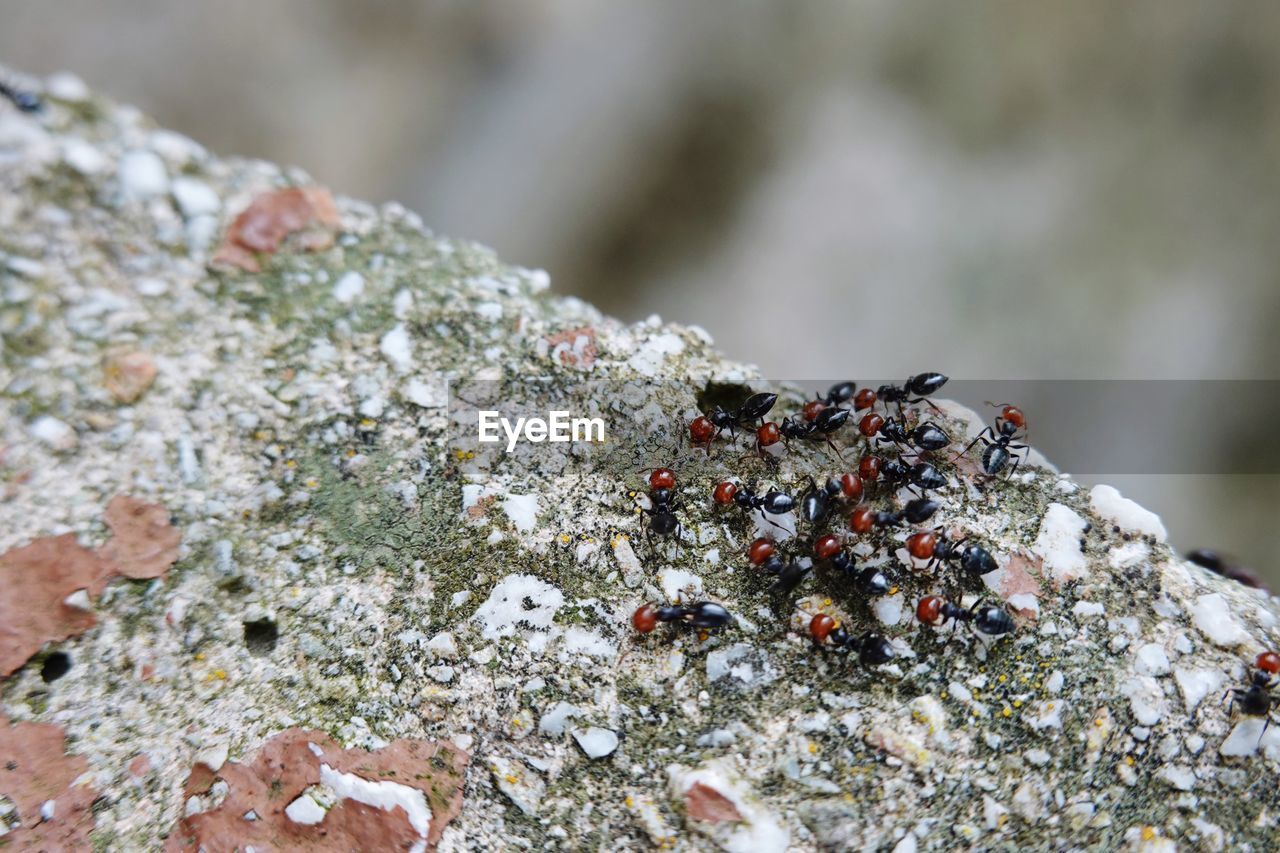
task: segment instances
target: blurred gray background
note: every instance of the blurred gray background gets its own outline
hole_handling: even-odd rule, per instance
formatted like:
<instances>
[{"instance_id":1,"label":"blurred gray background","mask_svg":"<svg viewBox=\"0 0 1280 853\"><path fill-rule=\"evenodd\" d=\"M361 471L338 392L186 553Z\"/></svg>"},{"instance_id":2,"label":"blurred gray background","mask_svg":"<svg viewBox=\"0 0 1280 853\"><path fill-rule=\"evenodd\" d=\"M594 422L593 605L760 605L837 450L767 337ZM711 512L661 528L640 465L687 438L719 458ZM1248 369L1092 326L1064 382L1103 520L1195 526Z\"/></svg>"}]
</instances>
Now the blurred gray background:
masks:
<instances>
[{"instance_id":1,"label":"blurred gray background","mask_svg":"<svg viewBox=\"0 0 1280 853\"><path fill-rule=\"evenodd\" d=\"M195 4L141 0L0 1L0 61L38 74L66 68L217 151L301 165L320 181L350 196L405 202L438 231L490 243L508 260L549 270L557 287L631 320L653 314L705 326L728 353L782 379L900 376L925 368L973 379L1280 379L1280 3L1079 0L1052 4L886 0L836 3L557 0L417 2L406 0L222 0ZM1091 472L1163 514L1176 545L1221 547L1280 583L1277 476L1127 476ZM1241 394L1240 406L1177 412L1189 425L1168 449L1244 470L1280 470L1276 431ZM1144 437L1143 423L1115 423L1117 441Z\"/></svg>"}]
</instances>

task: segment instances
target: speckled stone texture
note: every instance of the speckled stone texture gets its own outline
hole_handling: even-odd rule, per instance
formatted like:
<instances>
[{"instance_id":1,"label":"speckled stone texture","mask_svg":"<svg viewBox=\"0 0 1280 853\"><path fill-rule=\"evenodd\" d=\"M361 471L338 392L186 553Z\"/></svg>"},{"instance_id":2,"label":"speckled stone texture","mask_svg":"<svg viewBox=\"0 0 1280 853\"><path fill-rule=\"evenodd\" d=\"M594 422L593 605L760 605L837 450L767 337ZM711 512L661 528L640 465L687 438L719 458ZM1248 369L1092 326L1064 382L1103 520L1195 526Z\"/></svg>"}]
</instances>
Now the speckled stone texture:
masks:
<instances>
[{"instance_id":1,"label":"speckled stone texture","mask_svg":"<svg viewBox=\"0 0 1280 853\"><path fill-rule=\"evenodd\" d=\"M908 564L902 528L852 546L859 564L878 564L896 580L892 593L867 603L823 571L784 599L743 558L757 525L711 506L711 487L730 471L798 491L835 469L820 445L793 445L770 466L718 441L711 456L694 451L563 474L563 461L493 466L450 445L447 382L611 379L632 412L678 439L710 381L767 390L752 368L723 361L703 330L648 321L627 327L576 300L551 296L547 274L504 265L482 247L434 236L412 212L331 196L303 173L265 163L223 159L60 76L42 115L0 110L0 553L49 542L143 567L75 590L5 600L26 586L0 576L0 606L64 608L35 622L51 635L0 651L26 661L0 683L0 745L40 723L40 763L84 769L45 794L0 769L0 829L20 845L88 835L98 849L181 848L197 826L216 824L226 844L308 839L343 820L327 843L385 842L409 849L844 849L1274 847L1280 729L1230 712L1222 693L1246 685L1257 653L1278 646L1274 600L1178 559L1158 519L1105 487L1088 492L1034 457L1009 481L980 477L973 455L945 465L938 524L988 546L1000 568L979 581ZM915 625L914 601L931 591L1004 602L1018 629L1000 640ZM630 614L642 602L694 597L722 601L739 619L725 632L631 631ZM875 669L811 646L804 628L818 611L890 638L898 658ZM677 467L684 541L649 546L636 513L650 464ZM220 806L284 789L294 798L267 815L231 816ZM935 419L957 437L981 430L982 419L947 404ZM269 760L287 741L308 767L304 774ZM364 755L417 756L390 775ZM0 572L42 571L40 560L6 558ZM156 531L157 542L111 538L141 526ZM46 682L56 652L70 656L68 673ZM798 409L799 395L784 391L777 414Z\"/></svg>"}]
</instances>

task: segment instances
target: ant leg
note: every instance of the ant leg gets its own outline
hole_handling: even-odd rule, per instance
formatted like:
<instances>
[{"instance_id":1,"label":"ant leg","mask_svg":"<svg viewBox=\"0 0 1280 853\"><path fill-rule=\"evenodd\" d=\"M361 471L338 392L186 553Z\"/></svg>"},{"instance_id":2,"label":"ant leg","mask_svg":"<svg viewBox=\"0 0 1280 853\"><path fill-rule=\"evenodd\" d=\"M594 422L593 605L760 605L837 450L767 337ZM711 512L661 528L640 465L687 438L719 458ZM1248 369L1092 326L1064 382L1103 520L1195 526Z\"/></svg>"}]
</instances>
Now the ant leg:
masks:
<instances>
[{"instance_id":1,"label":"ant leg","mask_svg":"<svg viewBox=\"0 0 1280 853\"><path fill-rule=\"evenodd\" d=\"M1022 458L1014 454L1011 454L1013 461L1011 466L1005 477L1006 481L1012 478L1012 477L1016 471Z\"/></svg>"},{"instance_id":2,"label":"ant leg","mask_svg":"<svg viewBox=\"0 0 1280 853\"><path fill-rule=\"evenodd\" d=\"M758 509L763 520L783 531L787 531L787 528L773 521L768 516L762 508Z\"/></svg>"},{"instance_id":3,"label":"ant leg","mask_svg":"<svg viewBox=\"0 0 1280 853\"><path fill-rule=\"evenodd\" d=\"M986 438L989 434L994 440L995 434L990 426L983 430L962 450L953 456L950 461L953 463L962 456L966 455L980 440L989 446L995 442Z\"/></svg>"},{"instance_id":4,"label":"ant leg","mask_svg":"<svg viewBox=\"0 0 1280 853\"><path fill-rule=\"evenodd\" d=\"M834 450L842 463L848 462L844 456L842 451L833 441L830 436L825 436L826 443Z\"/></svg>"}]
</instances>

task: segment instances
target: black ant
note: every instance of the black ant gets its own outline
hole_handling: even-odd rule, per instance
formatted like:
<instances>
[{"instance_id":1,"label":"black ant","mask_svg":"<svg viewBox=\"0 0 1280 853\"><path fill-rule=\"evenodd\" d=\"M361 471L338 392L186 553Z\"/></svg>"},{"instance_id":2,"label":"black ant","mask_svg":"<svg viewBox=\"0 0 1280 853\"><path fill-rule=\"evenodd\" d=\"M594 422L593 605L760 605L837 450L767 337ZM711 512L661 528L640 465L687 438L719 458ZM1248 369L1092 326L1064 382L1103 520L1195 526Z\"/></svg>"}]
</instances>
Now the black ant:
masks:
<instances>
[{"instance_id":1,"label":"black ant","mask_svg":"<svg viewBox=\"0 0 1280 853\"><path fill-rule=\"evenodd\" d=\"M759 538L753 541L748 551L748 558L750 562L776 578L772 588L774 592L785 593L792 592L808 575L813 567L797 561L785 562L776 554L776 546L772 540L765 538Z\"/></svg>"},{"instance_id":2,"label":"black ant","mask_svg":"<svg viewBox=\"0 0 1280 853\"><path fill-rule=\"evenodd\" d=\"M640 633L648 633L654 630L659 622L675 622L698 629L712 629L724 627L732 621L733 617L722 605L712 602L700 602L689 606L644 604L633 613L631 619L633 627Z\"/></svg>"},{"instance_id":3,"label":"black ant","mask_svg":"<svg viewBox=\"0 0 1280 853\"><path fill-rule=\"evenodd\" d=\"M640 510L649 516L649 520L646 535L651 541L652 535L667 536L675 534L678 539L683 529L674 511L677 504L677 496L675 492L676 478L674 472L665 468L653 469L649 479L650 489L649 494L650 508Z\"/></svg>"},{"instance_id":4,"label":"black ant","mask_svg":"<svg viewBox=\"0 0 1280 853\"><path fill-rule=\"evenodd\" d=\"M900 486L915 487L923 491L939 489L946 485L946 478L930 463L922 461L909 465L899 459L893 459L882 462L879 473L889 487L896 488Z\"/></svg>"},{"instance_id":5,"label":"black ant","mask_svg":"<svg viewBox=\"0 0 1280 853\"><path fill-rule=\"evenodd\" d=\"M843 494L845 490L842 480L834 477L828 478L822 487L818 487L815 481L809 477L810 488L802 496L800 502L800 516L802 520L811 524L816 524L825 518L831 507L831 502Z\"/></svg>"},{"instance_id":6,"label":"black ant","mask_svg":"<svg viewBox=\"0 0 1280 853\"><path fill-rule=\"evenodd\" d=\"M849 381L833 384L824 395L815 395L815 399L806 402L802 408L801 415L805 421L814 421L822 411L848 402L854 397L857 390L856 383Z\"/></svg>"},{"instance_id":7,"label":"black ant","mask_svg":"<svg viewBox=\"0 0 1280 853\"><path fill-rule=\"evenodd\" d=\"M4 82L0 82L0 95L7 99L23 112L32 113L40 111L43 105L40 97L35 93L17 88Z\"/></svg>"},{"instance_id":8,"label":"black ant","mask_svg":"<svg viewBox=\"0 0 1280 853\"><path fill-rule=\"evenodd\" d=\"M901 386L890 384L881 385L876 392L876 397L887 406L892 403L897 405L900 413L904 404L926 403L937 412L939 408L931 401L925 398L941 389L948 380L948 376L935 372L926 372L909 377Z\"/></svg>"},{"instance_id":9,"label":"black ant","mask_svg":"<svg viewBox=\"0 0 1280 853\"><path fill-rule=\"evenodd\" d=\"M1263 735L1271 721L1271 711L1274 706L1280 704L1280 697L1273 695L1273 678L1280 670L1280 656L1274 652L1266 651L1258 655L1255 663L1257 668L1250 678L1249 686L1245 688L1232 688L1227 695L1232 697L1228 712L1233 712L1237 704L1244 715L1264 718Z\"/></svg>"},{"instance_id":10,"label":"black ant","mask_svg":"<svg viewBox=\"0 0 1280 853\"><path fill-rule=\"evenodd\" d=\"M927 451L934 451L942 449L950 443L950 439L942 429L931 422L926 422L908 430L901 422L892 417L886 419L876 413L867 413L859 423L859 431L870 441L874 437L876 445L887 444L912 446Z\"/></svg>"},{"instance_id":11,"label":"black ant","mask_svg":"<svg viewBox=\"0 0 1280 853\"><path fill-rule=\"evenodd\" d=\"M762 496L751 487L740 486L730 481L724 481L716 486L713 496L717 502L726 505L731 502L748 511L759 510L762 518L777 527L782 527L767 516L785 514L795 508L796 502L792 496L776 490L771 490Z\"/></svg>"},{"instance_id":12,"label":"black ant","mask_svg":"<svg viewBox=\"0 0 1280 853\"><path fill-rule=\"evenodd\" d=\"M952 461L967 453L979 440L986 445L981 458L982 468L987 475L994 476L1006 467L1012 458L1013 464L1007 476L1012 478L1022 458L1015 452L1027 448L1026 444L1013 443L1018 431L1025 428L1026 422L1024 414L1016 406L1001 404L991 404L1003 406L1001 415L995 419L995 428L987 427L972 440Z\"/></svg>"},{"instance_id":13,"label":"black ant","mask_svg":"<svg viewBox=\"0 0 1280 853\"><path fill-rule=\"evenodd\" d=\"M753 421L762 420L773 407L779 395L771 393L760 393L751 395L738 409L730 411L717 406L709 413L696 417L690 424L690 435L695 444L704 445L709 451L710 443L727 429L735 440L739 427L753 426Z\"/></svg>"},{"instance_id":14,"label":"black ant","mask_svg":"<svg viewBox=\"0 0 1280 853\"><path fill-rule=\"evenodd\" d=\"M940 562L955 560L964 571L972 576L980 576L995 571L998 567L992 555L984 548L976 544L972 544L961 547L962 540L950 541L940 528L936 531L921 531L913 534L906 539L905 546L909 554L916 559L929 560L930 567Z\"/></svg>"},{"instance_id":15,"label":"black ant","mask_svg":"<svg viewBox=\"0 0 1280 853\"><path fill-rule=\"evenodd\" d=\"M832 617L826 614L819 613L812 617L809 627L810 634L815 644L820 646L827 645L837 648L847 647L852 651L856 651L862 664L868 666L884 664L896 657L896 653L887 639L875 632L867 632L859 638L852 637L845 628Z\"/></svg>"},{"instance_id":16,"label":"black ant","mask_svg":"<svg viewBox=\"0 0 1280 853\"><path fill-rule=\"evenodd\" d=\"M978 601L969 609L958 606L937 595L929 595L919 601L916 611L917 618L921 623L936 626L943 624L948 620L955 620L956 625L962 622L971 624L978 632L991 636L1000 636L1012 632L1015 627L1012 617L1001 607Z\"/></svg>"},{"instance_id":17,"label":"black ant","mask_svg":"<svg viewBox=\"0 0 1280 853\"><path fill-rule=\"evenodd\" d=\"M840 539L836 535L828 534L818 539L814 544L814 555L816 559L827 561L838 571L852 579L862 593L869 596L876 596L886 594L891 586L886 576L875 567L867 566L861 570L857 569L852 558L841 547Z\"/></svg>"},{"instance_id":18,"label":"black ant","mask_svg":"<svg viewBox=\"0 0 1280 853\"><path fill-rule=\"evenodd\" d=\"M851 514L849 522L850 529L857 533L863 534L871 532L875 527L895 526L905 521L912 524L921 524L933 516L940 507L939 502L924 497L911 500L902 510L893 512L877 511L868 506L860 506Z\"/></svg>"},{"instance_id":19,"label":"black ant","mask_svg":"<svg viewBox=\"0 0 1280 853\"><path fill-rule=\"evenodd\" d=\"M843 459L843 454L831 439L830 435L846 424L851 413L849 409L833 408L825 408L811 420L795 419L791 417L784 418L779 428L780 436L786 440L797 439L822 438Z\"/></svg>"}]
</instances>

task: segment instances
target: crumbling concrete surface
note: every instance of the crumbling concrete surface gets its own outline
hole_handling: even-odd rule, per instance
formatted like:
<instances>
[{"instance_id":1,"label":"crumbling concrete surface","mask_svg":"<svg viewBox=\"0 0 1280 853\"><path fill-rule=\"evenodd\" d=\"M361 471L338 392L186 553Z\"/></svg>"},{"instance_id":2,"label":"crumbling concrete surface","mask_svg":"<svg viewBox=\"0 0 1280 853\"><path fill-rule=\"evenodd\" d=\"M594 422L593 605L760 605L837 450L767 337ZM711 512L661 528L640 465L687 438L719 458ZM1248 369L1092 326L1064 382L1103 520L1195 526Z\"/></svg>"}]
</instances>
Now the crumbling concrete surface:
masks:
<instances>
[{"instance_id":1,"label":"crumbling concrete surface","mask_svg":"<svg viewBox=\"0 0 1280 853\"><path fill-rule=\"evenodd\" d=\"M687 424L712 396L770 389L751 368L722 360L703 330L651 321L627 326L549 290L547 274L504 265L484 248L434 235L410 211L337 197L297 170L217 157L63 75L47 81L42 114L0 106L0 675L0 845L91 844L100 849L381 846L390 849L841 849L1274 847L1280 732L1220 701L1228 689L1248 686L1257 653L1277 647L1275 600L1204 571L1173 554L1159 519L1104 486L1088 492L1034 457L1009 479L982 476L975 456L940 455L939 524L988 548L999 568L979 579L910 563L902 527L850 544L856 559L889 573L895 586L871 602L822 570L787 598L744 559L758 528L741 510L714 506L711 488L730 474L797 492L842 464L821 442L794 442L767 462L722 438L707 453L687 446ZM452 442L448 384L482 379L514 393L536 376L559 388L608 379L597 408L659 437L642 452L566 472L563 454L475 455ZM1017 619L1013 634L997 639L916 624L914 601L928 592L1001 602ZM630 615L643 601L718 600L737 617L726 630L633 632ZM890 639L896 658L874 668L812 644L805 628L818 611ZM682 540L645 541L645 467L675 468ZM947 404L935 420L957 440L982 428L982 420ZM777 387L779 413L799 409L800 393ZM856 459L863 442L852 428L837 441Z\"/></svg>"}]
</instances>

